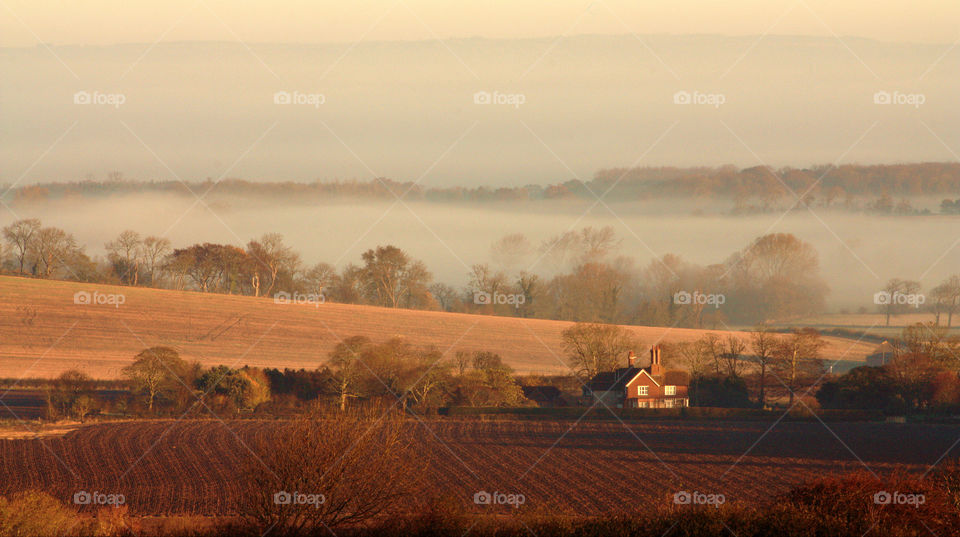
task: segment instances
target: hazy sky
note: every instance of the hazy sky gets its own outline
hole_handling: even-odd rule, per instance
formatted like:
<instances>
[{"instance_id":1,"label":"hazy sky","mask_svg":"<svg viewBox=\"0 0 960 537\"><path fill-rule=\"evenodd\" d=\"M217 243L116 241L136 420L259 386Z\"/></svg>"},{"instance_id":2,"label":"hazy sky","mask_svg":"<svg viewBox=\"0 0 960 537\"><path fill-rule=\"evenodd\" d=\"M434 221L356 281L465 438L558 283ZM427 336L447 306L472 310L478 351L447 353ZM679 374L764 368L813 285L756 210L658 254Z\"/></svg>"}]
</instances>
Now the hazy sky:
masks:
<instances>
[{"instance_id":1,"label":"hazy sky","mask_svg":"<svg viewBox=\"0 0 960 537\"><path fill-rule=\"evenodd\" d=\"M299 0L168 0L163 2L3 0L0 4L0 46L32 46L39 41L55 44L101 44L189 40L240 40L252 42L341 42L471 37L518 38L574 34L666 33L671 34L779 35L856 36L882 40L952 44L960 37L960 3L955 0L735 0L674 0L652 1L620 0L488 0L473 2L442 0L366 0L326 2Z\"/></svg>"}]
</instances>

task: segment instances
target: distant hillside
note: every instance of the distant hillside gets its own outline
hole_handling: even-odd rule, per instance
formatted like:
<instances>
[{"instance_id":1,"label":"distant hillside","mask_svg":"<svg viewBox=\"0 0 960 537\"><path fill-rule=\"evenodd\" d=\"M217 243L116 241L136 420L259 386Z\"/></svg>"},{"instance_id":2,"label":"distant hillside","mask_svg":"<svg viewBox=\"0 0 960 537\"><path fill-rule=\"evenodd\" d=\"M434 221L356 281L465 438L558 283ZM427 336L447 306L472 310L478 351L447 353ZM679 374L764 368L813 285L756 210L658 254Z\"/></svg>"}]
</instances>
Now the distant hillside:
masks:
<instances>
[{"instance_id":1,"label":"distant hillside","mask_svg":"<svg viewBox=\"0 0 960 537\"><path fill-rule=\"evenodd\" d=\"M561 331L571 324L566 322L384 308L327 303L315 306L274 304L273 299L98 285L0 276L0 377L53 377L67 369L78 368L97 378L116 378L137 352L152 345L174 346L185 358L212 365L307 368L318 367L341 338L363 334L377 341L400 336L417 345L433 344L450 356L457 350L487 350L501 354L506 362L521 372L561 373L568 371L562 363ZM676 342L694 340L708 331L659 327L630 327L646 346L657 341ZM863 361L873 345L829 337L825 357L857 362ZM77 291L124 295L123 305L86 305L73 303Z\"/></svg>"}]
</instances>

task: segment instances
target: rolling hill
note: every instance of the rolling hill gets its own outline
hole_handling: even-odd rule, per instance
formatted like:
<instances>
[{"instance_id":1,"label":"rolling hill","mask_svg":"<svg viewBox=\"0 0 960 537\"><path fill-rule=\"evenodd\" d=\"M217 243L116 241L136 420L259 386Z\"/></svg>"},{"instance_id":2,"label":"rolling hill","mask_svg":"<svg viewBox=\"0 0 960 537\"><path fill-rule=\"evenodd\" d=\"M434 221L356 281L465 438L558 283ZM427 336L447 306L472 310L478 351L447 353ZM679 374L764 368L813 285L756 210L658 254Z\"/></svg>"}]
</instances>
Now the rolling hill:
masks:
<instances>
[{"instance_id":1,"label":"rolling hill","mask_svg":"<svg viewBox=\"0 0 960 537\"><path fill-rule=\"evenodd\" d=\"M562 360L561 331L572 323L566 322L451 313L406 310L342 304L275 304L273 299L8 277L0 277L0 378L52 377L74 367L96 378L111 379L121 377L120 369L131 362L138 352L153 345L166 345L176 348L184 358L210 365L317 368L341 339L362 334L376 341L400 336L417 345L435 345L450 356L457 350L486 350L498 353L520 373L562 373L568 371ZM710 331L661 327L630 327L645 347L657 342L691 341ZM863 360L874 346L840 338L826 338L825 358L844 361L848 367ZM74 293L123 294L123 304L75 304Z\"/></svg>"}]
</instances>

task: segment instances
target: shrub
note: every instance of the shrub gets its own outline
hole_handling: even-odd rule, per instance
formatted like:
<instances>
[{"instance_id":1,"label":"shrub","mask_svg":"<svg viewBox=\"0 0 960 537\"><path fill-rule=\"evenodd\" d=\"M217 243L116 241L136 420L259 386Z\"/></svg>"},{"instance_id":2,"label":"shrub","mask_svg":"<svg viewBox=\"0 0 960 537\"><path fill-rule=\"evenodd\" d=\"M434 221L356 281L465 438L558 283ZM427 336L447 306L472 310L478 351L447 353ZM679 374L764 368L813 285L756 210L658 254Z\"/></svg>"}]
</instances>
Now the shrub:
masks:
<instances>
[{"instance_id":1,"label":"shrub","mask_svg":"<svg viewBox=\"0 0 960 537\"><path fill-rule=\"evenodd\" d=\"M239 511L249 523L262 530L272 529L271 534L301 535L363 522L391 511L408 495L409 478L416 464L402 417L395 415L380 415L376 418L355 412L325 416L318 412L299 419L282 428L275 437L261 440L260 453L245 464L241 478L247 487Z\"/></svg>"}]
</instances>

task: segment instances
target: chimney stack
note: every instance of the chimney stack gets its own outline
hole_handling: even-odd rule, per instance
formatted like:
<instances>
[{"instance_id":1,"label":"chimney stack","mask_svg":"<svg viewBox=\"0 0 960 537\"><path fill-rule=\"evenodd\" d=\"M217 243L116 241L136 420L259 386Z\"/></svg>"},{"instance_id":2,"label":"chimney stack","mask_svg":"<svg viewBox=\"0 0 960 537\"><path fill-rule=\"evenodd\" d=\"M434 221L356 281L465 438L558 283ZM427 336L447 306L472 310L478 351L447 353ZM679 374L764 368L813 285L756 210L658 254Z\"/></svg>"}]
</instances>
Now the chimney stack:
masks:
<instances>
[{"instance_id":1,"label":"chimney stack","mask_svg":"<svg viewBox=\"0 0 960 537\"><path fill-rule=\"evenodd\" d=\"M629 366L631 368L635 366L635 362L636 358L634 351L630 351L628 357L628 368Z\"/></svg>"},{"instance_id":2,"label":"chimney stack","mask_svg":"<svg viewBox=\"0 0 960 537\"><path fill-rule=\"evenodd\" d=\"M663 371L661 359L661 349L659 345L654 345L650 351L651 359L650 372L651 376L656 376L661 375Z\"/></svg>"}]
</instances>

